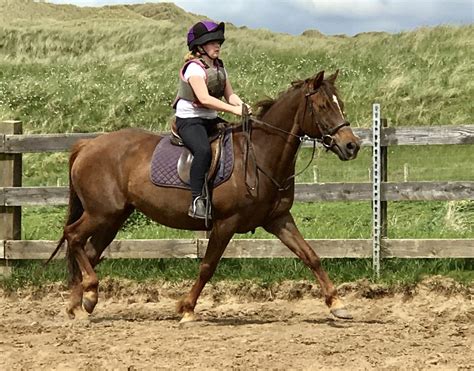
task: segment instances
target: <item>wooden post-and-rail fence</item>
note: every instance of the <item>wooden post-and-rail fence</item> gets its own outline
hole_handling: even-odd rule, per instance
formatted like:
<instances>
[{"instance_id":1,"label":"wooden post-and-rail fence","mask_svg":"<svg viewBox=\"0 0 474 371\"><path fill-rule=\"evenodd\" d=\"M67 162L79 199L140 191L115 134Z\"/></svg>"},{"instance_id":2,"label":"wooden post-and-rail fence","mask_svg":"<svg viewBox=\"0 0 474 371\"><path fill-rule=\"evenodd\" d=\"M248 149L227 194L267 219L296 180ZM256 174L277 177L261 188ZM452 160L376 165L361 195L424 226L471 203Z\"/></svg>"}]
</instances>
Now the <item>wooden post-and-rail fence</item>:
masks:
<instances>
[{"instance_id":1,"label":"wooden post-and-rail fence","mask_svg":"<svg viewBox=\"0 0 474 371\"><path fill-rule=\"evenodd\" d=\"M386 174L387 164L387 146L399 145L474 144L474 125L388 128L380 116L380 107L374 106L373 129L354 129L355 133L362 139L362 145L374 147L374 162L372 183L352 183L296 184L295 200L302 202L329 201L373 201L373 239L314 239L308 241L322 258L373 258L375 271L378 275L380 259L393 257L406 258L474 258L474 240L466 239L388 239L386 234L387 218L386 201L439 200L474 200L474 181L424 182L387 182ZM0 274L8 274L10 260L21 259L47 259L58 241L44 241L21 240L21 207L28 205L63 205L68 203L68 187L21 187L22 153L54 152L68 151L72 144L79 139L95 137L101 133L49 134L22 135L21 123L17 121L5 121L0 124ZM196 258L204 256L207 244L206 234L200 233L194 239L150 240L115 240L104 253L107 258ZM294 257L292 253L276 239L234 239L230 243L223 257L253 258ZM59 256L65 256L63 251Z\"/></svg>"}]
</instances>

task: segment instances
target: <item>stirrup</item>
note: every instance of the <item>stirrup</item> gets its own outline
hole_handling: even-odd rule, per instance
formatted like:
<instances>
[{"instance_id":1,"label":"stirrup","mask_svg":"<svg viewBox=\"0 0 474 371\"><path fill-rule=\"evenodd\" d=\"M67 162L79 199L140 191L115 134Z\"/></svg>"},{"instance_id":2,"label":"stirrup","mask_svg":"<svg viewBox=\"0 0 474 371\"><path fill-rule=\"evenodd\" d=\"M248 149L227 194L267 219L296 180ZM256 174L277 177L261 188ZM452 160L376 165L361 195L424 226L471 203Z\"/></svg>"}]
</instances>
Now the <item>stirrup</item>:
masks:
<instances>
[{"instance_id":1,"label":"stirrup","mask_svg":"<svg viewBox=\"0 0 474 371\"><path fill-rule=\"evenodd\" d=\"M203 186L202 192L200 196L196 197L192 202L188 211L188 215L193 218L204 219L206 229L209 229L212 219L212 213L211 196L209 190L208 184L206 181ZM207 179L207 174L206 172L205 179ZM198 205L199 206L201 210L198 210ZM201 203L204 205L199 205Z\"/></svg>"},{"instance_id":2,"label":"stirrup","mask_svg":"<svg viewBox=\"0 0 474 371\"><path fill-rule=\"evenodd\" d=\"M193 218L199 219L203 219L212 218L207 213L207 200L201 196L197 196L192 202L188 210L188 215Z\"/></svg>"}]
</instances>

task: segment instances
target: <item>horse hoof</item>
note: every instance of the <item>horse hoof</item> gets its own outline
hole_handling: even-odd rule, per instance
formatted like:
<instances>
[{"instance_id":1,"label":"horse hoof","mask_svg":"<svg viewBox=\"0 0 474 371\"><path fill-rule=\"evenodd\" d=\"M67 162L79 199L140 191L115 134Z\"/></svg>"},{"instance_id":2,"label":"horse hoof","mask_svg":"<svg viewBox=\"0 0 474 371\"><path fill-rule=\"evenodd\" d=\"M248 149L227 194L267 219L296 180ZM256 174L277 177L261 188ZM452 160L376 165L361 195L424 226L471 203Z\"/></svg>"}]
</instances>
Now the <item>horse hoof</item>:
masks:
<instances>
[{"instance_id":1,"label":"horse hoof","mask_svg":"<svg viewBox=\"0 0 474 371\"><path fill-rule=\"evenodd\" d=\"M350 313L349 311L342 307L342 308L331 309L330 313L336 317L336 318L345 319L353 319L353 317Z\"/></svg>"},{"instance_id":2,"label":"horse hoof","mask_svg":"<svg viewBox=\"0 0 474 371\"><path fill-rule=\"evenodd\" d=\"M181 325L192 323L197 321L197 318L195 314L191 312L185 312L179 323Z\"/></svg>"},{"instance_id":3,"label":"horse hoof","mask_svg":"<svg viewBox=\"0 0 474 371\"><path fill-rule=\"evenodd\" d=\"M91 300L85 297L84 297L82 302L82 306L85 311L90 314L92 313L94 309L97 302L98 301Z\"/></svg>"},{"instance_id":4,"label":"horse hoof","mask_svg":"<svg viewBox=\"0 0 474 371\"><path fill-rule=\"evenodd\" d=\"M75 318L75 314L74 309L70 308L67 308L66 311L67 315L70 320L74 320Z\"/></svg>"},{"instance_id":5,"label":"horse hoof","mask_svg":"<svg viewBox=\"0 0 474 371\"><path fill-rule=\"evenodd\" d=\"M67 315L70 320L79 319L83 319L88 317L88 315L81 306L76 306L72 307L68 307L66 310Z\"/></svg>"}]
</instances>

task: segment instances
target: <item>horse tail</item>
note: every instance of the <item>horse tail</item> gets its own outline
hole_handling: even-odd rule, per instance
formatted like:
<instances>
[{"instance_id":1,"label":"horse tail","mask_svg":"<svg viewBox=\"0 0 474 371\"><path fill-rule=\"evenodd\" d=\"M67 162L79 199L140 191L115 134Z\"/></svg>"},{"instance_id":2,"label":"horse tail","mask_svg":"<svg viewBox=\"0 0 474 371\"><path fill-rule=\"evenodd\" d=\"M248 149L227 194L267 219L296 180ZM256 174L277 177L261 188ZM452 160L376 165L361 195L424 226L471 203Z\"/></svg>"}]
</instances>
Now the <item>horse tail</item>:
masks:
<instances>
[{"instance_id":1,"label":"horse tail","mask_svg":"<svg viewBox=\"0 0 474 371\"><path fill-rule=\"evenodd\" d=\"M66 240L66 232L65 234L66 227L72 224L78 220L83 215L84 209L82 203L75 190L72 182L71 171L73 165L80 151L86 144L87 140L80 140L72 148L69 160L69 193L68 214L63 234L58 243L55 249L45 264L46 265L54 258Z\"/></svg>"}]
</instances>

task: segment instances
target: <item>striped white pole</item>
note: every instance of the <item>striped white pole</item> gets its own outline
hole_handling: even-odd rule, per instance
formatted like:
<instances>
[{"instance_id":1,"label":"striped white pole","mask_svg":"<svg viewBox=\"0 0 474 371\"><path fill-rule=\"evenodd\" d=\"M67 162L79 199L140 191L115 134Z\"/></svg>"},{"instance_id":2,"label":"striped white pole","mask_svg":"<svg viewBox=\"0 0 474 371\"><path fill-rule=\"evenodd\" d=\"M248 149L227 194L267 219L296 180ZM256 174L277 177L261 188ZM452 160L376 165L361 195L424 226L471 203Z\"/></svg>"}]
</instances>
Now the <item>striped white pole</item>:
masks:
<instances>
[{"instance_id":1,"label":"striped white pole","mask_svg":"<svg viewBox=\"0 0 474 371\"><path fill-rule=\"evenodd\" d=\"M379 278L380 274L380 258L382 225L381 216L381 178L382 174L381 163L381 119L380 104L373 104L373 126L372 130L373 134L372 143L373 141L373 167L372 172L373 194L372 200L373 205L372 209L373 217L373 231L372 235L373 241L373 269L376 277Z\"/></svg>"}]
</instances>

